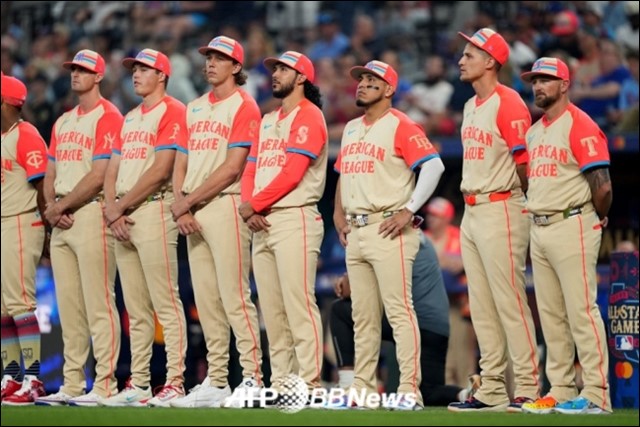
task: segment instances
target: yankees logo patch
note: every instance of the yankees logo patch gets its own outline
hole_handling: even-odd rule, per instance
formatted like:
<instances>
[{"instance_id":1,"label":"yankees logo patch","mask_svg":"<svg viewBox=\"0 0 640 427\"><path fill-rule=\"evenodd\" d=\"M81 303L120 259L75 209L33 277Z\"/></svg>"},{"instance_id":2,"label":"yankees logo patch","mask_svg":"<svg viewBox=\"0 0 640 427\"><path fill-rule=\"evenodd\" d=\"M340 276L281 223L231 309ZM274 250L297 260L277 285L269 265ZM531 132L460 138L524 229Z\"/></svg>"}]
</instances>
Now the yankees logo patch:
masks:
<instances>
[{"instance_id":1,"label":"yankees logo patch","mask_svg":"<svg viewBox=\"0 0 640 427\"><path fill-rule=\"evenodd\" d=\"M115 139L115 136L110 132L106 134L104 138L106 143L108 144L109 148L113 148L113 144Z\"/></svg>"}]
</instances>

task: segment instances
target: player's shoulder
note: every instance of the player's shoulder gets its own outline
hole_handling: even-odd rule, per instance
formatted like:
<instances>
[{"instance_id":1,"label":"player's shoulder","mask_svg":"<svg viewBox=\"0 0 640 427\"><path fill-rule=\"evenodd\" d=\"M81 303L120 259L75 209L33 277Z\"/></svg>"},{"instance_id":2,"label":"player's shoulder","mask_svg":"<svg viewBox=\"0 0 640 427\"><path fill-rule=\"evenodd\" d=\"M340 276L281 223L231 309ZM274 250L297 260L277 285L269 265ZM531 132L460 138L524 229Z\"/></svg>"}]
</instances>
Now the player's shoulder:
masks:
<instances>
[{"instance_id":1,"label":"player's shoulder","mask_svg":"<svg viewBox=\"0 0 640 427\"><path fill-rule=\"evenodd\" d=\"M36 127L31 123L26 121L22 121L18 127L20 135L20 139L27 138L34 139L42 141L42 143L46 145L42 136Z\"/></svg>"},{"instance_id":2,"label":"player's shoulder","mask_svg":"<svg viewBox=\"0 0 640 427\"><path fill-rule=\"evenodd\" d=\"M122 117L122 114L115 104L114 104L110 101L104 98L103 97L100 101L102 107L105 115L109 114L110 115L115 115L121 117Z\"/></svg>"},{"instance_id":3,"label":"player's shoulder","mask_svg":"<svg viewBox=\"0 0 640 427\"><path fill-rule=\"evenodd\" d=\"M183 103L177 99L171 96L167 95L168 96L165 96L161 102L164 102L167 108L167 111L174 113L182 112L183 114L186 110L186 107L184 103Z\"/></svg>"},{"instance_id":4,"label":"player's shoulder","mask_svg":"<svg viewBox=\"0 0 640 427\"><path fill-rule=\"evenodd\" d=\"M525 105L523 99L517 91L512 88L502 84L498 84L496 88L496 93L502 102L507 102L512 103L514 102L520 104Z\"/></svg>"},{"instance_id":5,"label":"player's shoulder","mask_svg":"<svg viewBox=\"0 0 640 427\"><path fill-rule=\"evenodd\" d=\"M402 125L416 125L417 123L413 120L405 113L392 107L386 117L380 118L393 121L397 120L398 123Z\"/></svg>"},{"instance_id":6,"label":"player's shoulder","mask_svg":"<svg viewBox=\"0 0 640 427\"><path fill-rule=\"evenodd\" d=\"M567 106L567 110L572 120L572 128L588 129L597 128L598 130L600 129L596 122L585 112L575 105L575 104L571 103Z\"/></svg>"},{"instance_id":7,"label":"player's shoulder","mask_svg":"<svg viewBox=\"0 0 640 427\"><path fill-rule=\"evenodd\" d=\"M260 115L260 110L257 101L245 90L239 87L237 91L234 95L240 99L241 105L242 108L247 109Z\"/></svg>"}]
</instances>

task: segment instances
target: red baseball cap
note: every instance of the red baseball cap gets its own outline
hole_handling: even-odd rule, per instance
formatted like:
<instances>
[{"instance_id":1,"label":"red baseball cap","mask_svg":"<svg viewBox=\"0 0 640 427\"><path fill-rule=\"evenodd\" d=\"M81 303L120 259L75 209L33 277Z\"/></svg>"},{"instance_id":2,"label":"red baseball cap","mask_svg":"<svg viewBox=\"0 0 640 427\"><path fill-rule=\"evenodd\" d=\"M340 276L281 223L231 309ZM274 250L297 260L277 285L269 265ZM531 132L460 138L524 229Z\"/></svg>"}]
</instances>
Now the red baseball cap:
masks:
<instances>
[{"instance_id":1,"label":"red baseball cap","mask_svg":"<svg viewBox=\"0 0 640 427\"><path fill-rule=\"evenodd\" d=\"M200 47L198 50L202 55L206 55L210 51L216 51L223 54L228 57L243 65L244 57L244 50L240 43L233 39L225 36L218 36L211 40L207 46Z\"/></svg>"},{"instance_id":2,"label":"red baseball cap","mask_svg":"<svg viewBox=\"0 0 640 427\"><path fill-rule=\"evenodd\" d=\"M565 36L575 34L579 27L579 21L578 17L574 12L570 11L562 11L557 14L554 19L554 23L551 29L551 34L558 36Z\"/></svg>"},{"instance_id":3,"label":"red baseball cap","mask_svg":"<svg viewBox=\"0 0 640 427\"><path fill-rule=\"evenodd\" d=\"M103 57L99 54L91 50L85 49L78 52L74 57L72 61L64 62L62 66L66 69L70 69L74 65L79 66L89 71L97 74L104 75L106 67Z\"/></svg>"},{"instance_id":4,"label":"red baseball cap","mask_svg":"<svg viewBox=\"0 0 640 427\"><path fill-rule=\"evenodd\" d=\"M436 197L431 200L428 204L426 209L427 213L436 216L445 218L449 220L453 219L455 215L455 209L452 203L448 200L444 198L440 197Z\"/></svg>"},{"instance_id":5,"label":"red baseball cap","mask_svg":"<svg viewBox=\"0 0 640 427\"><path fill-rule=\"evenodd\" d=\"M355 66L350 69L350 74L354 79L358 80L361 75L365 73L370 73L383 80L387 83L395 88L398 88L398 74L391 66L381 61L374 60L369 62L364 66Z\"/></svg>"},{"instance_id":6,"label":"red baseball cap","mask_svg":"<svg viewBox=\"0 0 640 427\"><path fill-rule=\"evenodd\" d=\"M552 77L558 79L570 81L570 74L569 69L565 62L557 58L543 57L535 61L532 67L531 71L522 73L521 77L524 81L529 82L536 76L540 75Z\"/></svg>"},{"instance_id":7,"label":"red baseball cap","mask_svg":"<svg viewBox=\"0 0 640 427\"><path fill-rule=\"evenodd\" d=\"M147 48L138 53L135 58L125 58L122 62L123 66L128 69L132 69L135 63L139 63L162 72L167 76L171 76L171 65L167 56L161 52Z\"/></svg>"},{"instance_id":8,"label":"red baseball cap","mask_svg":"<svg viewBox=\"0 0 640 427\"><path fill-rule=\"evenodd\" d=\"M272 71L276 63L281 63L289 67L306 76L311 83L314 83L315 76L315 72L313 64L309 58L303 54L295 51L286 51L278 58L272 57L266 58L263 62L266 68Z\"/></svg>"},{"instance_id":9,"label":"red baseball cap","mask_svg":"<svg viewBox=\"0 0 640 427\"><path fill-rule=\"evenodd\" d=\"M501 35L495 31L489 28L482 28L475 33L470 37L461 32L457 33L473 45L486 52L502 65L506 63L509 57L509 45Z\"/></svg>"},{"instance_id":10,"label":"red baseball cap","mask_svg":"<svg viewBox=\"0 0 640 427\"><path fill-rule=\"evenodd\" d=\"M21 81L14 77L2 74L1 79L1 95L5 103L18 107L21 107L25 103L27 96L27 88Z\"/></svg>"}]
</instances>

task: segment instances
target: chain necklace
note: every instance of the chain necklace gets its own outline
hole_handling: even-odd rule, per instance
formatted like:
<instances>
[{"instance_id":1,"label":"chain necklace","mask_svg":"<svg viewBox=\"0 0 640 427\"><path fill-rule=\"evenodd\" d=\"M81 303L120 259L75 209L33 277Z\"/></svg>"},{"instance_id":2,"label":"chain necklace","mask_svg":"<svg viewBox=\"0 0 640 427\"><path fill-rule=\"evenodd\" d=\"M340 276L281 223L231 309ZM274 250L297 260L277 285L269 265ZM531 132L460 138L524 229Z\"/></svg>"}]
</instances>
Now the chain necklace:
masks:
<instances>
[{"instance_id":1,"label":"chain necklace","mask_svg":"<svg viewBox=\"0 0 640 427\"><path fill-rule=\"evenodd\" d=\"M23 119L18 119L4 134L4 136L8 135L19 123L23 121Z\"/></svg>"},{"instance_id":2,"label":"chain necklace","mask_svg":"<svg viewBox=\"0 0 640 427\"><path fill-rule=\"evenodd\" d=\"M386 110L371 123L372 124L366 125L365 122L365 118L364 115L362 119L362 123L364 126L364 132L359 139L360 141L364 141L365 137L379 120L386 115L390 108Z\"/></svg>"}]
</instances>

